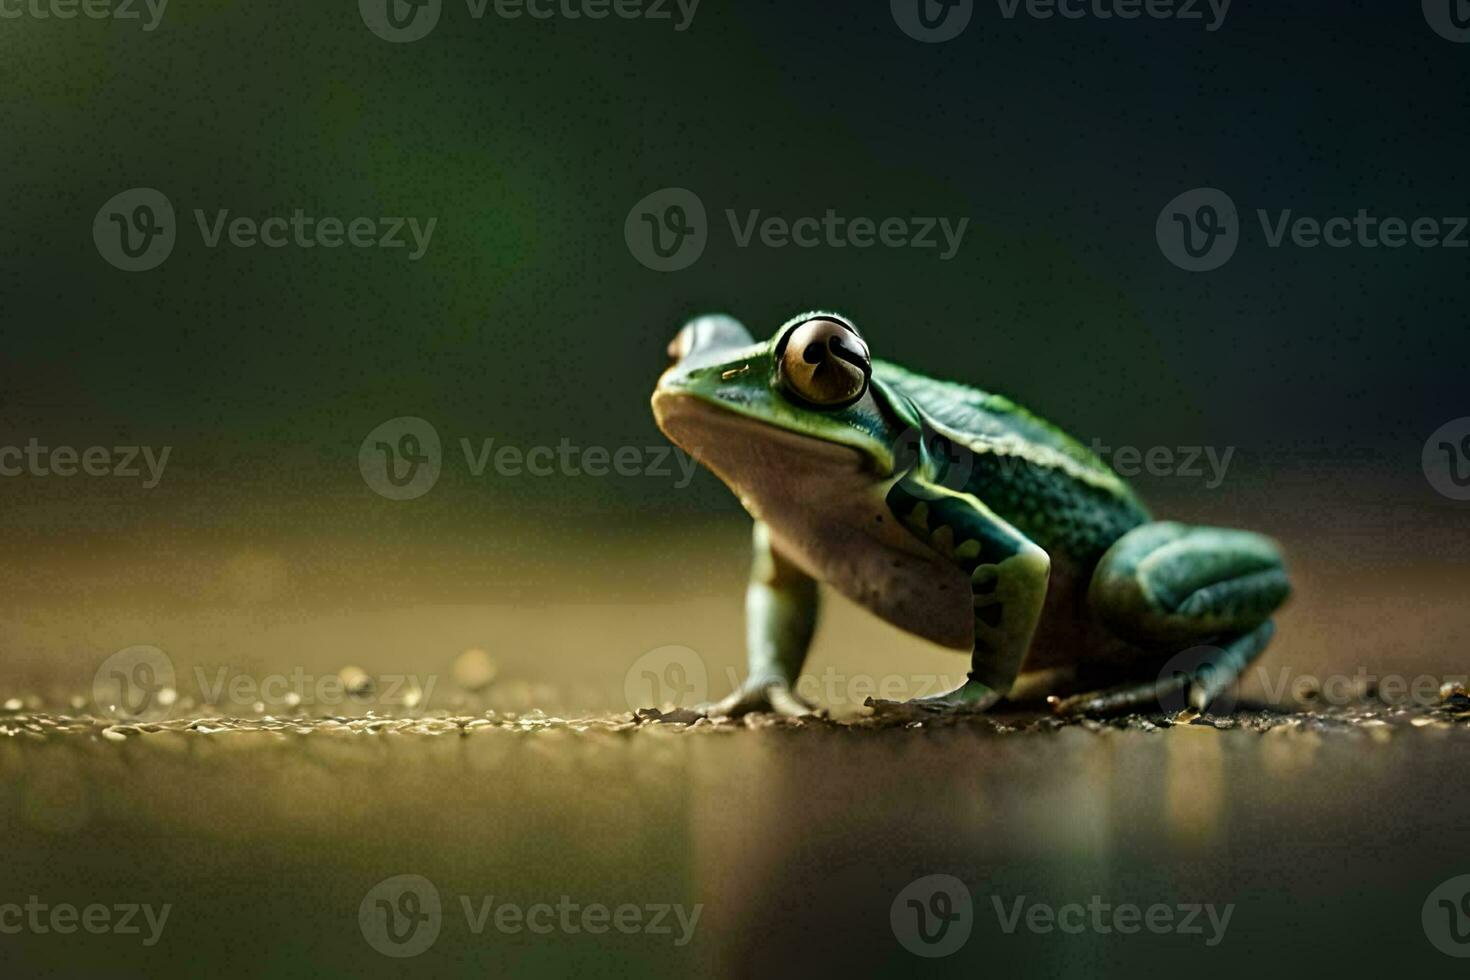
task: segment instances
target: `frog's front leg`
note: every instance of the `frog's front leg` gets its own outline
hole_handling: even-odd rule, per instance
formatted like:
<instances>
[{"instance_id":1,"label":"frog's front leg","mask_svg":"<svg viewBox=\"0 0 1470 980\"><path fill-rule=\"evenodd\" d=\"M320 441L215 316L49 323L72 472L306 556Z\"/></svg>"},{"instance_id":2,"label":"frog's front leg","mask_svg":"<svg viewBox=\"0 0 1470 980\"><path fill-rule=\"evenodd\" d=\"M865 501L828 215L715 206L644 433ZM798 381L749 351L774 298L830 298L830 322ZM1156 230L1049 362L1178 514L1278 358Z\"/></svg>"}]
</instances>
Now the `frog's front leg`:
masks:
<instances>
[{"instance_id":1,"label":"frog's front leg","mask_svg":"<svg viewBox=\"0 0 1470 980\"><path fill-rule=\"evenodd\" d=\"M966 683L956 690L910 702L921 706L983 711L1007 695L1017 677L1040 619L1049 582L1050 559L1045 551L974 497L909 477L896 484L887 497L888 506L912 533L964 571L970 580L975 640ZM873 706L882 709L893 704L869 700Z\"/></svg>"},{"instance_id":2,"label":"frog's front leg","mask_svg":"<svg viewBox=\"0 0 1470 980\"><path fill-rule=\"evenodd\" d=\"M757 520L753 533L753 560L746 598L748 675L739 688L726 699L703 708L706 714L717 717L737 716L752 712L771 712L792 717L812 713L812 707L794 693L797 678L805 661L815 628L819 602L817 583L772 547L768 526Z\"/></svg>"}]
</instances>

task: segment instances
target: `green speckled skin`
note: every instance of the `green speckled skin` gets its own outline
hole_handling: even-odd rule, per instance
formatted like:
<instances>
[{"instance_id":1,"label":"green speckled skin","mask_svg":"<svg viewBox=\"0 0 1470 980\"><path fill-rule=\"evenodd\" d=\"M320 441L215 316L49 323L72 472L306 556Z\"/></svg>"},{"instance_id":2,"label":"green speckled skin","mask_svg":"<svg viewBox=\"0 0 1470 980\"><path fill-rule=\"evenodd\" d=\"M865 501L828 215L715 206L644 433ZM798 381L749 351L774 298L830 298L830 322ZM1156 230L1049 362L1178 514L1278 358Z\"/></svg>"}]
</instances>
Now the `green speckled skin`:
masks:
<instances>
[{"instance_id":1,"label":"green speckled skin","mask_svg":"<svg viewBox=\"0 0 1470 980\"><path fill-rule=\"evenodd\" d=\"M1002 396L952 382L935 380L880 360L874 362L874 377L881 385L910 400L930 424L964 445L961 462L949 464L948 470L965 469L953 487L982 498L991 509L1055 557L1065 555L1089 567L1124 533L1149 520L1148 512L1129 487L1084 445L1048 422ZM942 471L934 475L937 481L952 486Z\"/></svg>"}]
</instances>

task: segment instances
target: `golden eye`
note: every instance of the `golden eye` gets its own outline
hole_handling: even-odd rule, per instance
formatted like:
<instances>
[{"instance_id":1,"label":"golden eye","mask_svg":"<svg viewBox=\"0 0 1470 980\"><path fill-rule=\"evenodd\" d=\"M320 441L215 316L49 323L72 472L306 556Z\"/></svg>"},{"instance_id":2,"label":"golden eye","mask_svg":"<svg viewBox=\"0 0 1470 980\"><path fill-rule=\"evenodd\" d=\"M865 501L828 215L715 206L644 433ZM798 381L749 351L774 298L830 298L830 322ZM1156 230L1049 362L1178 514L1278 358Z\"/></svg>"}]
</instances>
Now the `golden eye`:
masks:
<instances>
[{"instance_id":1,"label":"golden eye","mask_svg":"<svg viewBox=\"0 0 1470 980\"><path fill-rule=\"evenodd\" d=\"M855 332L834 319L818 318L803 322L788 337L780 358L780 373L785 386L800 399L815 406L827 408L843 407L857 401L866 390L871 373L871 362L867 347Z\"/></svg>"}]
</instances>

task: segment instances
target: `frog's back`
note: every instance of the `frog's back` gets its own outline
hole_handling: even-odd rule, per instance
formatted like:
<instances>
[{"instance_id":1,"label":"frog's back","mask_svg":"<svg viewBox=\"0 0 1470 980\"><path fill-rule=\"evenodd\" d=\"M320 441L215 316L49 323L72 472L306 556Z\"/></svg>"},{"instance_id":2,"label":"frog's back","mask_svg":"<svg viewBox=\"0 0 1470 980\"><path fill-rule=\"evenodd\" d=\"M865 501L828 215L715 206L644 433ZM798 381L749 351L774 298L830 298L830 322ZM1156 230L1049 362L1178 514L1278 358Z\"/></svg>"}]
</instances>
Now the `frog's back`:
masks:
<instances>
[{"instance_id":1,"label":"frog's back","mask_svg":"<svg viewBox=\"0 0 1470 980\"><path fill-rule=\"evenodd\" d=\"M874 376L909 399L938 429L973 452L963 487L1055 557L1065 556L1082 565L1091 565L1121 535L1149 519L1146 509L1128 487L1094 452L1050 423L1004 397L961 384L929 378L893 364L874 361Z\"/></svg>"}]
</instances>

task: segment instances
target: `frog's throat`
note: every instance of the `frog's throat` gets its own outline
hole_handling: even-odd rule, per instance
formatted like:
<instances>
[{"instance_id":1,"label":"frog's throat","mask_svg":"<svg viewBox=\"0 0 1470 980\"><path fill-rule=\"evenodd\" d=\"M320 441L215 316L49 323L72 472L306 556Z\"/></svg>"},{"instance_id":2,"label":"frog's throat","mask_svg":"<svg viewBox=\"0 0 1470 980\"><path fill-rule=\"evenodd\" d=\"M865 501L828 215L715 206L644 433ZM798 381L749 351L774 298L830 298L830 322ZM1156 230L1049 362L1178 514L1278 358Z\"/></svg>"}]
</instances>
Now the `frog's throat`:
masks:
<instances>
[{"instance_id":1,"label":"frog's throat","mask_svg":"<svg viewBox=\"0 0 1470 980\"><path fill-rule=\"evenodd\" d=\"M657 424L668 438L727 484L750 509L758 497L774 492L803 493L804 486L834 478L854 488L881 483L887 479L885 460L876 459L860 447L802 434L693 395L675 391L657 391L652 403Z\"/></svg>"}]
</instances>

